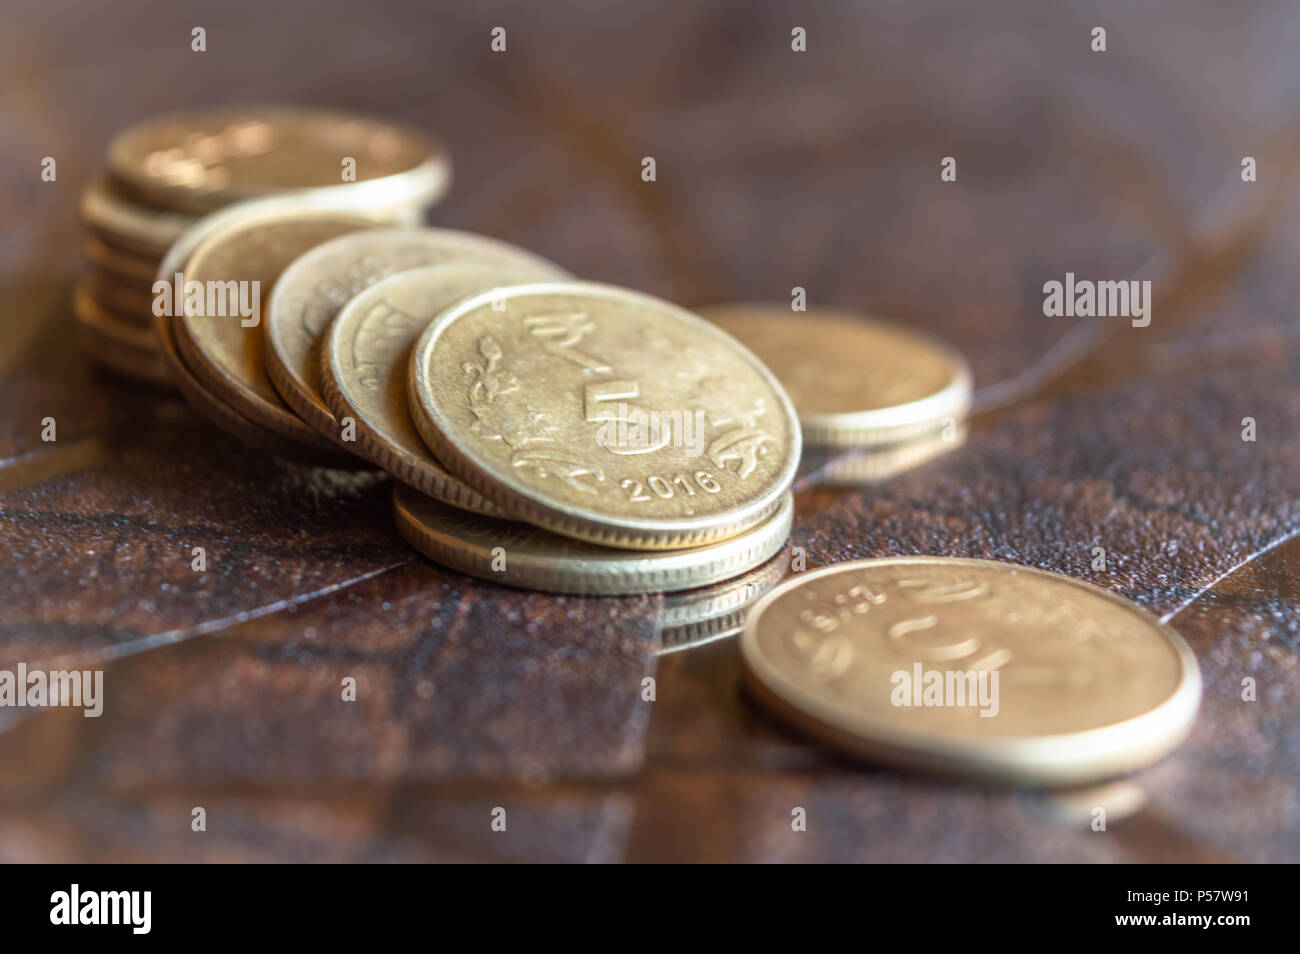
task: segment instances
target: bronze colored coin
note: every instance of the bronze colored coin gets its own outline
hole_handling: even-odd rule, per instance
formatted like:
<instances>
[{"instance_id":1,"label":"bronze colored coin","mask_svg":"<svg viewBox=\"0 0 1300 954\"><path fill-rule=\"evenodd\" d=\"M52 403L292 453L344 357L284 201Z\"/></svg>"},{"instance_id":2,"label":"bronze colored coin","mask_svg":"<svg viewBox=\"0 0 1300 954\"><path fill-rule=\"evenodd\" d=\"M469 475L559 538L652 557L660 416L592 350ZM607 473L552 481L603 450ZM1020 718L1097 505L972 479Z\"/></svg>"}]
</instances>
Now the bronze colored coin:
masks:
<instances>
[{"instance_id":1,"label":"bronze colored coin","mask_svg":"<svg viewBox=\"0 0 1300 954\"><path fill-rule=\"evenodd\" d=\"M642 552L596 546L554 535L525 524L476 515L422 495L400 483L394 487L394 509L398 530L411 545L438 563L467 574L511 586L550 592L592 595L622 595L649 592L668 592L706 585L746 571L771 558L782 547L788 535L793 512L792 496L785 494L776 510L764 521L740 535L719 543L682 550Z\"/></svg>"},{"instance_id":2,"label":"bronze colored coin","mask_svg":"<svg viewBox=\"0 0 1300 954\"><path fill-rule=\"evenodd\" d=\"M157 349L156 340L148 328L120 318L97 303L84 288L79 287L74 294L74 313L77 321L83 349L88 357L124 375L155 385L170 386L171 382L165 365Z\"/></svg>"},{"instance_id":3,"label":"bronze colored coin","mask_svg":"<svg viewBox=\"0 0 1300 954\"><path fill-rule=\"evenodd\" d=\"M164 207L194 213L208 212L232 202L296 190L338 187L353 172L356 183L377 187L369 191L387 204L425 205L445 192L450 176L450 162L444 147L419 131L402 124L361 115L289 106L257 106L239 109L224 108L189 112L145 121L119 134L109 146L108 165L115 179L137 194Z\"/></svg>"},{"instance_id":4,"label":"bronze colored coin","mask_svg":"<svg viewBox=\"0 0 1300 954\"><path fill-rule=\"evenodd\" d=\"M83 222L109 244L141 255L156 262L181 235L197 221L194 216L151 208L126 195L109 178L101 177L91 183L82 193L80 209Z\"/></svg>"},{"instance_id":5,"label":"bronze colored coin","mask_svg":"<svg viewBox=\"0 0 1300 954\"><path fill-rule=\"evenodd\" d=\"M847 312L817 309L799 314L776 305L739 304L701 308L700 314L737 337L771 368L789 393L798 414L805 444L810 447L839 447L901 442L965 418L970 404L971 376L966 360L947 345L904 327L869 319Z\"/></svg>"},{"instance_id":6,"label":"bronze colored coin","mask_svg":"<svg viewBox=\"0 0 1300 954\"><path fill-rule=\"evenodd\" d=\"M284 215L240 221L206 239L192 254L183 276L187 289L194 282L206 290L219 292L211 305L205 301L198 307L186 296L184 314L176 323L177 345L187 365L210 392L243 416L284 437L325 451L332 444L293 413L272 385L263 365L262 307L282 271L300 255L319 244L343 234L373 227L373 220L349 214L296 212ZM238 294L237 305L231 290Z\"/></svg>"},{"instance_id":7,"label":"bronze colored coin","mask_svg":"<svg viewBox=\"0 0 1300 954\"><path fill-rule=\"evenodd\" d=\"M507 513L448 472L430 453L411 422L406 403L410 349L429 322L448 306L471 294L552 274L556 270L547 263L536 261L511 265L449 263L404 271L380 281L351 298L328 330L320 366L325 401L339 421L352 421L355 441L352 449L425 494L464 509L497 516Z\"/></svg>"},{"instance_id":8,"label":"bronze colored coin","mask_svg":"<svg viewBox=\"0 0 1300 954\"><path fill-rule=\"evenodd\" d=\"M137 326L149 328L153 302L152 294L135 282L128 282L105 269L92 265L87 271L82 280L86 292L107 309L116 313L125 320Z\"/></svg>"},{"instance_id":9,"label":"bronze colored coin","mask_svg":"<svg viewBox=\"0 0 1300 954\"><path fill-rule=\"evenodd\" d=\"M758 524L779 505L790 485L799 460L800 434L788 397L770 372L729 335L685 310L646 295L596 283L556 282L519 286L478 295L447 310L429 325L412 353L409 407L418 431L439 460L488 499L537 526L602 545L647 549L672 549L718 541Z\"/></svg>"},{"instance_id":10,"label":"bronze colored coin","mask_svg":"<svg viewBox=\"0 0 1300 954\"><path fill-rule=\"evenodd\" d=\"M449 229L376 229L340 236L302 255L288 267L277 281L263 327L266 369L283 399L306 421L332 438L338 438L339 426L321 394L321 344L328 326L350 298L387 276L413 268L451 262L473 262L531 268L531 273L518 280L568 276L563 270L521 248L489 238ZM407 417L403 403L400 415Z\"/></svg>"},{"instance_id":11,"label":"bronze colored coin","mask_svg":"<svg viewBox=\"0 0 1300 954\"><path fill-rule=\"evenodd\" d=\"M667 595L664 599L659 655L663 655L697 647L733 636L741 631L749 609L784 578L788 568L787 559L778 555L752 570L737 577L704 587Z\"/></svg>"},{"instance_id":12,"label":"bronze colored coin","mask_svg":"<svg viewBox=\"0 0 1300 954\"><path fill-rule=\"evenodd\" d=\"M159 261L111 247L93 235L85 235L83 247L88 259L94 266L103 269L125 281L151 287L156 275Z\"/></svg>"},{"instance_id":13,"label":"bronze colored coin","mask_svg":"<svg viewBox=\"0 0 1300 954\"><path fill-rule=\"evenodd\" d=\"M739 642L749 688L758 699L801 729L854 755L902 766L1036 784L1079 785L1141 768L1172 751L1190 732L1201 694L1197 661L1180 637L1148 612L1107 590L1055 573L995 561L937 557L902 557L845 563L802 574L768 594L752 609Z\"/></svg>"}]
</instances>

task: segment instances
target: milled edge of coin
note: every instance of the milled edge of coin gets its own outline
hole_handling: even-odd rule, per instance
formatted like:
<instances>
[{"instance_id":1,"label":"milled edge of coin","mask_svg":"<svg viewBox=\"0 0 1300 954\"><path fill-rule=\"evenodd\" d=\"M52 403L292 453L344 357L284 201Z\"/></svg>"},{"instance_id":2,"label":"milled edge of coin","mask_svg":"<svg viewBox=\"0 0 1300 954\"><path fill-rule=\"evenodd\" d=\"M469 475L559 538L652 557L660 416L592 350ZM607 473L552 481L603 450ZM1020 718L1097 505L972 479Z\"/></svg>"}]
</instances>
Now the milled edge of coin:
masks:
<instances>
[{"instance_id":1,"label":"milled edge of coin","mask_svg":"<svg viewBox=\"0 0 1300 954\"><path fill-rule=\"evenodd\" d=\"M967 417L971 402L973 379L969 363L959 351L937 336L867 314L860 315L848 309L825 308L809 314L824 316L827 320L863 326L877 326L909 337L943 355L953 370L952 380L941 390L905 404L861 411L820 414L798 414L804 442L810 448L857 447L901 443L915 439L943 426L948 418L959 424ZM780 306L769 302L715 304L700 308L700 315L710 321L709 314L729 313L741 317L745 312L770 317L787 314ZM737 324L744 318L735 317Z\"/></svg>"},{"instance_id":2,"label":"milled edge of coin","mask_svg":"<svg viewBox=\"0 0 1300 954\"><path fill-rule=\"evenodd\" d=\"M963 423L953 429L951 438L944 438L945 427L919 436L909 442L898 445L881 445L850 449L836 448L833 456L814 471L816 485L827 487L847 487L864 486L884 481L929 463L961 448L967 439L968 426Z\"/></svg>"},{"instance_id":3,"label":"milled edge of coin","mask_svg":"<svg viewBox=\"0 0 1300 954\"><path fill-rule=\"evenodd\" d=\"M389 276L355 296L336 317L327 331L320 354L322 390L325 401L337 419L352 417L355 429L355 443L349 446L352 451L371 461L419 492L465 510L498 518L512 519L514 515L508 510L493 503L444 467L427 446L421 445L423 456L413 457L409 451L387 437L354 402L344 382L344 370L338 362L339 351L344 349L340 339L351 323L361 305L375 295L383 295L387 283L410 281L414 272L436 270L445 274L459 265L477 269L488 269L492 267L472 262L448 263L409 270ZM501 283L492 283L490 289L502 288Z\"/></svg>"},{"instance_id":4,"label":"milled edge of coin","mask_svg":"<svg viewBox=\"0 0 1300 954\"><path fill-rule=\"evenodd\" d=\"M628 595L653 592L672 592L708 585L742 573L767 561L784 547L793 521L793 496L787 491L772 516L744 533L720 543L671 551L635 551L602 547L564 539L561 553L530 552L516 543L507 548L505 571L492 570L497 556L489 542L465 539L433 523L430 517L449 505L429 498L400 483L394 485L394 512L399 533L416 549L435 562L471 576L524 589L582 595ZM547 531L471 514L459 514L460 519L502 524L516 533L521 530L544 542ZM573 554L574 548L588 549L591 556Z\"/></svg>"},{"instance_id":5,"label":"milled edge of coin","mask_svg":"<svg viewBox=\"0 0 1300 954\"><path fill-rule=\"evenodd\" d=\"M109 144L106 154L110 176L125 189L145 200L182 212L200 215L217 211L230 204L286 198L310 198L314 193L346 188L372 186L362 204L370 203L429 207L446 192L450 184L452 168L450 154L443 142L411 124L388 117L369 116L362 113L287 104L218 107L206 110L173 112L141 121L119 132ZM132 162L123 160L121 153L133 134L139 135L148 128L172 123L183 124L201 113L237 115L244 112L271 123L273 115L311 115L334 122L344 119L358 119L399 128L403 133L427 146L428 157L416 166L383 177L335 186L322 186L298 190L204 190L161 184L151 177L140 175Z\"/></svg>"},{"instance_id":6,"label":"milled edge of coin","mask_svg":"<svg viewBox=\"0 0 1300 954\"><path fill-rule=\"evenodd\" d=\"M195 377L216 398L248 419L285 438L318 451L338 453L339 445L296 416L288 404L273 405L241 380L227 380L216 363L190 335L186 323L187 313L183 307L181 313L173 319L173 331L178 351ZM302 210L267 215L233 222L229 227L213 232L195 248L186 263L185 281L202 280L192 274L196 262L212 248L233 235L282 224L307 221L329 221L357 226L358 230L373 227L376 222L373 218L353 212ZM244 329L262 338L261 328Z\"/></svg>"},{"instance_id":7,"label":"milled edge of coin","mask_svg":"<svg viewBox=\"0 0 1300 954\"><path fill-rule=\"evenodd\" d=\"M529 251L504 241L459 230L427 227L417 228L394 227L347 234L327 241L300 256L285 269L272 292L263 323L264 363L273 385L290 407L305 421L330 438L338 441L339 425L334 411L322 394L314 392L295 366L294 356L289 353L282 334L278 332L286 319L283 315L286 288L290 288L298 278L318 268L321 260L329 258L346 246L356 257L366 253L356 251L354 247L366 241L380 242L422 236L431 249L435 242L447 243L449 255L455 255L451 250L456 244L465 253L463 257L447 259L446 264L458 262L475 263L474 251L505 255L508 251L517 252L520 262L531 261L541 268L548 268L558 276L568 276L566 271ZM324 343L330 331L328 323L314 346L318 367L324 364ZM483 512L496 513L500 511L483 501L491 509ZM439 496L433 489L424 491Z\"/></svg>"},{"instance_id":8,"label":"milled edge of coin","mask_svg":"<svg viewBox=\"0 0 1300 954\"><path fill-rule=\"evenodd\" d=\"M440 462L490 501L527 522L558 534L602 546L641 550L682 549L724 540L754 526L774 512L791 486L799 464L802 446L797 416L782 385L758 358L728 333L683 308L650 295L607 284L582 281L555 281L523 284L494 290L463 300L434 318L412 350L407 405L418 432ZM787 462L769 490L747 506L708 518L662 520L652 527L645 520L566 508L550 503L544 495L518 482L507 486L478 465L477 459L439 428L436 402L430 401L427 370L429 358L442 332L460 317L493 302L528 296L547 294L622 300L636 305L669 310L686 323L722 340L750 361L757 374L766 381L787 417L790 446Z\"/></svg>"},{"instance_id":9,"label":"milled edge of coin","mask_svg":"<svg viewBox=\"0 0 1300 954\"><path fill-rule=\"evenodd\" d=\"M779 554L734 579L735 587L712 596L704 593L705 603L691 602L692 590L666 596L661 624L659 655L667 655L710 644L739 633L750 610L760 598L782 582L787 573L786 561ZM703 588L709 590L723 588L734 581L730 579Z\"/></svg>"},{"instance_id":10,"label":"milled edge of coin","mask_svg":"<svg viewBox=\"0 0 1300 954\"><path fill-rule=\"evenodd\" d=\"M1077 785L1124 775L1155 763L1177 749L1191 733L1200 703L1202 682L1197 658L1179 634L1143 607L1102 587L1055 572L994 560L939 556L904 556L858 560L833 564L794 576L767 593L751 608L739 640L744 687L764 707L811 738L868 762L945 775L1050 787ZM1171 695L1152 709L1123 721L1093 729L1023 739L1005 738L982 740L963 738L946 741L930 733L918 733L892 725L874 727L872 735L837 725L835 707L814 705L804 708L789 700L789 695L808 695L801 688L789 685L755 648L756 631L768 606L788 592L814 578L889 564L936 564L998 565L1015 572L1070 585L1118 605L1150 625L1163 636L1181 664L1182 676ZM1076 757L1065 764L1059 755L1067 747Z\"/></svg>"}]
</instances>

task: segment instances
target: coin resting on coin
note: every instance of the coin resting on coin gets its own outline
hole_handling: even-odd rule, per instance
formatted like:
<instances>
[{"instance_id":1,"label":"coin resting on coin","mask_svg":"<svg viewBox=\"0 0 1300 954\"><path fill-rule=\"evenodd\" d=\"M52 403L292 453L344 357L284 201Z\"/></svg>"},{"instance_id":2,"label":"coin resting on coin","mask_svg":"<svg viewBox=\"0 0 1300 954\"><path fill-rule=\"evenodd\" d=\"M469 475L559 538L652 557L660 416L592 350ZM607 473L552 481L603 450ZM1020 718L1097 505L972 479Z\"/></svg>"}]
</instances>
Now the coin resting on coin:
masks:
<instances>
[{"instance_id":1,"label":"coin resting on coin","mask_svg":"<svg viewBox=\"0 0 1300 954\"><path fill-rule=\"evenodd\" d=\"M796 729L848 754L902 766L1037 784L1074 784L1139 768L1171 750L1190 730L1200 692L1195 659L1174 633L1122 598L1063 576L989 561L909 556L808 569L780 555L796 517L792 488L805 446L829 454L820 471L823 487L865 485L942 458L962 446L971 399L971 370L959 353L927 335L853 312L738 303L690 310L634 290L583 280L535 253L489 237L417 224L450 183L448 152L418 130L364 116L274 106L168 116L122 132L110 147L107 174L86 187L81 208L91 269L76 291L73 310L90 355L120 375L178 390L198 412L235 438L295 463L382 469L396 478L391 503L397 531L412 547L447 568L504 585L579 595L662 593L665 652L737 633L748 693ZM339 180L340 158L354 157L355 182Z\"/></svg>"}]
</instances>

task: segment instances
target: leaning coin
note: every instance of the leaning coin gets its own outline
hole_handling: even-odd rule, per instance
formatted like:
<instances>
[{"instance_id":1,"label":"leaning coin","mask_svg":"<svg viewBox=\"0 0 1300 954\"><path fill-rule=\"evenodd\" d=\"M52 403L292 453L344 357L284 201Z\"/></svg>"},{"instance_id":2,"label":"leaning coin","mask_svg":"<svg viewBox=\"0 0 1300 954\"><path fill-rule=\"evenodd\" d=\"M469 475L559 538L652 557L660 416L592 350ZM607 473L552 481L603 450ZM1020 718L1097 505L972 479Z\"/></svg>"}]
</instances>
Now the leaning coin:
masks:
<instances>
[{"instance_id":1,"label":"leaning coin","mask_svg":"<svg viewBox=\"0 0 1300 954\"><path fill-rule=\"evenodd\" d=\"M148 207L126 195L105 176L92 182L82 193L80 207L81 217L88 227L108 243L140 254L154 261L158 260L166 251L197 220L192 216Z\"/></svg>"},{"instance_id":2,"label":"leaning coin","mask_svg":"<svg viewBox=\"0 0 1300 954\"><path fill-rule=\"evenodd\" d=\"M638 552L597 546L564 538L524 524L472 514L424 496L399 483L394 488L394 512L399 531L412 546L436 562L469 575L517 587L552 592L591 595L622 595L649 592L670 592L705 585L740 574L770 559L783 545L789 533L793 511L792 497L786 492L774 514L742 534L720 543L675 551Z\"/></svg>"},{"instance_id":3,"label":"leaning coin","mask_svg":"<svg viewBox=\"0 0 1300 954\"><path fill-rule=\"evenodd\" d=\"M770 367L788 391L799 417L806 446L857 446L900 442L939 428L960 423L968 413L971 391L971 375L965 358L945 344L907 328L839 311L814 309L800 314L771 304L738 304L701 308L699 313L739 339Z\"/></svg>"},{"instance_id":4,"label":"leaning coin","mask_svg":"<svg viewBox=\"0 0 1300 954\"><path fill-rule=\"evenodd\" d=\"M338 423L321 396L321 343L328 325L350 298L386 276L409 269L448 262L475 262L532 268L532 274L516 280L568 277L566 272L541 258L508 243L468 233L433 228L411 229L377 229L340 236L302 255L287 268L276 283L263 326L266 369L283 399L306 421L333 438L339 434Z\"/></svg>"},{"instance_id":5,"label":"leaning coin","mask_svg":"<svg viewBox=\"0 0 1300 954\"><path fill-rule=\"evenodd\" d=\"M713 325L667 302L625 289L585 282L557 282L518 286L475 296L445 311L426 330L412 353L408 404L418 431L440 461L491 501L539 527L602 545L646 549L680 548L722 540L763 521L779 504L791 483L800 455L799 429L789 399L772 374L740 344Z\"/></svg>"},{"instance_id":6,"label":"leaning coin","mask_svg":"<svg viewBox=\"0 0 1300 954\"><path fill-rule=\"evenodd\" d=\"M556 270L545 262L508 265L449 263L400 272L373 285L351 299L328 330L320 364L324 399L339 421L349 423L350 448L427 495L468 510L499 516L505 512L442 467L422 441L410 419L406 398L410 350L422 331L443 309L470 294L551 275Z\"/></svg>"},{"instance_id":7,"label":"leaning coin","mask_svg":"<svg viewBox=\"0 0 1300 954\"><path fill-rule=\"evenodd\" d=\"M184 307L176 326L177 345L187 365L210 392L245 417L281 435L312 447L327 449L330 442L296 416L273 387L263 365L262 305L281 273L295 258L326 240L375 226L371 219L348 214L295 212L284 215L241 221L205 240L186 264L180 292ZM204 291L203 302L190 299L190 287Z\"/></svg>"},{"instance_id":8,"label":"leaning coin","mask_svg":"<svg viewBox=\"0 0 1300 954\"><path fill-rule=\"evenodd\" d=\"M1200 698L1200 677L1195 658L1179 636L1145 610L1101 588L1054 573L995 561L934 557L905 557L850 562L803 574L766 595L751 611L739 643L748 686L754 696L799 728L852 754L899 766L1035 784L1080 784L1142 768L1172 751L1191 730Z\"/></svg>"},{"instance_id":9,"label":"leaning coin","mask_svg":"<svg viewBox=\"0 0 1300 954\"><path fill-rule=\"evenodd\" d=\"M423 133L405 125L368 116L290 106L257 106L239 109L223 108L183 113L145 121L120 133L108 147L108 165L113 178L135 193L159 205L184 212L203 213L237 201L296 190L339 187L351 171L356 184L374 186L369 193L383 202L425 205L440 196L449 182L450 164L446 149Z\"/></svg>"}]
</instances>

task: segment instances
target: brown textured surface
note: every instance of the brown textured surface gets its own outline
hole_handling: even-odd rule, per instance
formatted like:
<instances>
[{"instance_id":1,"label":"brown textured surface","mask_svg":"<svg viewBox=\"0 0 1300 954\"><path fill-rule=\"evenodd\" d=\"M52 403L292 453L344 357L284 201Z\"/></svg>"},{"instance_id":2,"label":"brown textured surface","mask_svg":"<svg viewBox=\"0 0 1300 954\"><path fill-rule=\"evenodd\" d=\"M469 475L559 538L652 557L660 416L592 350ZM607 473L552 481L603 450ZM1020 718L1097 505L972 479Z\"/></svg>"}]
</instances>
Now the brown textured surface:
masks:
<instances>
[{"instance_id":1,"label":"brown textured surface","mask_svg":"<svg viewBox=\"0 0 1300 954\"><path fill-rule=\"evenodd\" d=\"M121 16L93 3L21 6L0 36L0 274L0 668L53 661L106 668L105 716L0 709L0 856L7 860L1295 860L1299 857L1300 441L1298 205L1290 185L1300 12L1287 3L1103 5L1086 13L1026 2L975 11L901 4L620 4L475 4L458 13L423 8L229 3L198 11L147 1ZM457 180L434 220L522 243L583 277L622 283L688 303L786 298L800 284L812 303L875 309L946 336L970 357L984 408L961 450L873 488L820 489L816 455L805 462L792 541L817 565L860 556L913 553L989 556L1067 572L1114 589L1169 618L1200 658L1207 690L1193 738L1164 764L1101 791L1053 795L972 787L849 765L785 732L740 696L732 641L656 658L663 599L575 599L520 593L469 580L420 561L393 532L384 484L372 476L282 465L219 434L172 395L116 381L68 350L77 250L76 202L113 131L140 116L223 100L282 99L384 111L437 132L452 146ZM1130 277L1149 264L1160 295L1150 328L1042 317L1040 286L1051 277ZM1241 156L1260 157L1260 182L1240 183ZM809 52L789 53L790 26L808 28ZM1091 806L1110 806L1109 831L1090 831ZM1109 52L1088 51L1090 28L1108 27ZM191 26L207 27L209 52L189 52ZM958 157L958 182L939 182L939 159ZM507 27L508 53L489 52L489 29ZM58 158L58 182L38 181L44 155ZM208 572L190 571L190 547L207 547ZM640 181L643 155L657 157L658 182ZM40 442L44 416L58 419L58 443ZM1109 571L1090 570L1091 547L1107 548ZM358 679L358 702L339 701L344 676ZM208 832L189 831L195 805L208 809ZM507 832L489 830L494 806L508 808ZM807 809L808 832L790 831L792 807ZM1258 680L1258 702L1240 701L1245 676ZM644 676L656 676L657 701L640 700ZM1257 420L1257 442L1239 439L1245 416ZM1060 349L1085 359L1065 370L1054 363Z\"/></svg>"}]
</instances>

